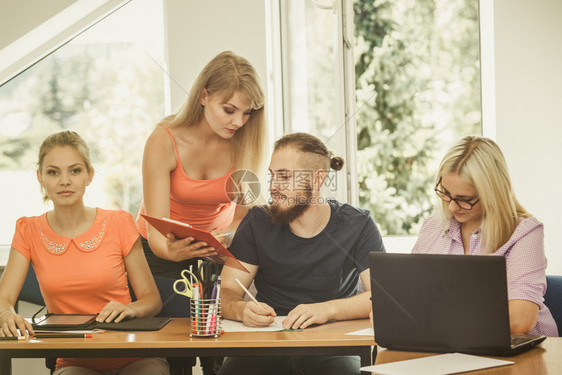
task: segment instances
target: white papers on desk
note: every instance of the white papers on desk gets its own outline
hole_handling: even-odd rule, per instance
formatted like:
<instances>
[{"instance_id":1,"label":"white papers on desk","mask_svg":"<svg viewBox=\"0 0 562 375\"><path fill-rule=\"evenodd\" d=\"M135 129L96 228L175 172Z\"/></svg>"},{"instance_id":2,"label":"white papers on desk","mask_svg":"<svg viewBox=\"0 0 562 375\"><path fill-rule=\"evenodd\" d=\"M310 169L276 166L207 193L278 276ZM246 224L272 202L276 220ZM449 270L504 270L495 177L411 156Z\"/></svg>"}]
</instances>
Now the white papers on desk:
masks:
<instances>
[{"instance_id":1,"label":"white papers on desk","mask_svg":"<svg viewBox=\"0 0 562 375\"><path fill-rule=\"evenodd\" d=\"M364 367L360 370L370 372L375 374L386 375L444 375L476 370L513 364L515 362L488 358L458 353L446 354L382 364L378 365Z\"/></svg>"},{"instance_id":2,"label":"white papers on desk","mask_svg":"<svg viewBox=\"0 0 562 375\"><path fill-rule=\"evenodd\" d=\"M245 326L242 322L226 319L222 319L222 328L226 333L231 332L254 332L277 331L281 331L285 329L282 326L282 321L288 317L286 316L278 316L274 318L274 322L269 326L265 327L251 327Z\"/></svg>"},{"instance_id":3,"label":"white papers on desk","mask_svg":"<svg viewBox=\"0 0 562 375\"><path fill-rule=\"evenodd\" d=\"M346 335L366 336L368 336L374 337L374 329L372 328L367 328L363 329L346 333Z\"/></svg>"}]
</instances>

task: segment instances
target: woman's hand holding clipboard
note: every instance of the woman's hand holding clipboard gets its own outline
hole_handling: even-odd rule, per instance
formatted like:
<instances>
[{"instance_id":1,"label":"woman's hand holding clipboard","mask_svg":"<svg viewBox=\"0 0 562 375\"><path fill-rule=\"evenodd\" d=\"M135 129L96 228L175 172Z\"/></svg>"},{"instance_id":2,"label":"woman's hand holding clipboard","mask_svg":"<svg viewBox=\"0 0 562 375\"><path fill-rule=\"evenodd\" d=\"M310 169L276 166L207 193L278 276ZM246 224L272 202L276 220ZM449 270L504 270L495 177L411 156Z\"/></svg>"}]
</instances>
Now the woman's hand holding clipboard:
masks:
<instances>
[{"instance_id":1,"label":"woman's hand holding clipboard","mask_svg":"<svg viewBox=\"0 0 562 375\"><path fill-rule=\"evenodd\" d=\"M215 236L209 232L195 228L187 224L166 218L160 219L143 214L140 214L145 218L147 222L160 232L162 235L167 236L170 232L177 238L181 239L189 237L193 237L197 241L206 242L209 246L214 248L217 254L204 258L211 261L244 271L249 272L223 245Z\"/></svg>"}]
</instances>

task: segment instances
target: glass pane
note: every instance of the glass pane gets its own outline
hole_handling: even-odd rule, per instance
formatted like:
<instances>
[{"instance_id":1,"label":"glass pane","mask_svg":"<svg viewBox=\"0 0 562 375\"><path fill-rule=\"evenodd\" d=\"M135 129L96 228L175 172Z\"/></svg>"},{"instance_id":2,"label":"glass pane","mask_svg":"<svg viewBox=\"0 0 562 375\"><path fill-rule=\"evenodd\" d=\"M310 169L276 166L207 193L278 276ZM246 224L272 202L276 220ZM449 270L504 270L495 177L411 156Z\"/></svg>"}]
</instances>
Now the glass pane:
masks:
<instances>
[{"instance_id":1,"label":"glass pane","mask_svg":"<svg viewBox=\"0 0 562 375\"><path fill-rule=\"evenodd\" d=\"M446 149L462 136L481 133L480 70L478 8L478 0L398 0L388 1L354 0L355 39L354 46L356 82L358 150L357 155L360 206L370 210L383 233L393 235L416 234L422 222L432 210L434 178L438 164Z\"/></svg>"},{"instance_id":2,"label":"glass pane","mask_svg":"<svg viewBox=\"0 0 562 375\"><path fill-rule=\"evenodd\" d=\"M317 1L309 0L289 0L282 2L284 26L282 31L284 59L284 91L285 129L290 129L294 132L299 131L307 132L315 135L327 142L328 147L332 148L336 146L334 136L339 130L343 131L343 125L337 123L338 111L336 90L337 68L341 64L336 61L336 55L334 39L336 35L337 28L336 17L332 8L328 6L324 6Z\"/></svg>"},{"instance_id":3,"label":"glass pane","mask_svg":"<svg viewBox=\"0 0 562 375\"><path fill-rule=\"evenodd\" d=\"M304 0L281 1L283 66L284 118L284 132L307 132L320 138L335 155L345 157L345 126L343 118L343 92L341 80L342 72L342 62L337 49L337 41L342 39L338 34L338 15L331 1ZM330 173L325 191L328 198L342 201L347 199L345 187L345 172Z\"/></svg>"},{"instance_id":4,"label":"glass pane","mask_svg":"<svg viewBox=\"0 0 562 375\"><path fill-rule=\"evenodd\" d=\"M40 143L49 134L64 130L74 130L84 138L91 148L95 176L85 195L86 204L111 209L124 209L136 215L142 198L141 179L141 162L144 143L149 133L164 114L164 74L155 61L161 61L163 53L162 6L160 1L135 1L128 4L10 81L0 87L0 175L3 212L0 218L0 244L10 244L16 220L22 216L39 215L50 208L42 203L40 190L35 174L35 164Z\"/></svg>"}]
</instances>

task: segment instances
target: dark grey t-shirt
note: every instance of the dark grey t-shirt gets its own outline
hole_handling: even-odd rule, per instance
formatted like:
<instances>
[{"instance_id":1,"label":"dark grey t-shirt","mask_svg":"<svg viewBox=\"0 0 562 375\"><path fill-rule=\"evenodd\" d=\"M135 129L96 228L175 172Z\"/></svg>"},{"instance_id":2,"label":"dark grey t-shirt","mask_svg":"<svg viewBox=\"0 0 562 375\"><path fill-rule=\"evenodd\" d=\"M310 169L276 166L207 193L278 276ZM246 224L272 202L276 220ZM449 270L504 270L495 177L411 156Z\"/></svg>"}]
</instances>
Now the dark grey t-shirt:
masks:
<instances>
[{"instance_id":1,"label":"dark grey t-shirt","mask_svg":"<svg viewBox=\"0 0 562 375\"><path fill-rule=\"evenodd\" d=\"M255 207L249 211L239 226L230 249L233 255L243 262L259 266L255 279L255 285L258 292L257 299L273 307L278 315L286 315L299 304L313 303L348 297L356 294L360 273L369 267L368 252L373 251L385 251L381 236L374 222L367 211L334 201L330 201L331 215L329 222L323 231L313 238L302 238L293 234L287 226L274 225L264 207Z\"/></svg>"}]
</instances>

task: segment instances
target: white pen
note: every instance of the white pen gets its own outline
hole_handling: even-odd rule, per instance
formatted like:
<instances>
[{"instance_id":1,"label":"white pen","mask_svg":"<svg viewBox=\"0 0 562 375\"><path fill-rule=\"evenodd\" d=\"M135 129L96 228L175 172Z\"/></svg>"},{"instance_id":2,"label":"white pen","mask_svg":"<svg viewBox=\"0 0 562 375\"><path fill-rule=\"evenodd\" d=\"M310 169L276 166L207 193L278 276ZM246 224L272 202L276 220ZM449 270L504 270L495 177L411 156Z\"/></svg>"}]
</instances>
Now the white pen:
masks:
<instances>
[{"instance_id":1,"label":"white pen","mask_svg":"<svg viewBox=\"0 0 562 375\"><path fill-rule=\"evenodd\" d=\"M173 223L188 227L193 227L189 224L185 223L175 220L168 218L164 217L161 219L172 223Z\"/></svg>"},{"instance_id":2,"label":"white pen","mask_svg":"<svg viewBox=\"0 0 562 375\"><path fill-rule=\"evenodd\" d=\"M261 308L261 306L257 300L255 298L240 281L236 278L235 280L244 291L251 299L257 306Z\"/></svg>"},{"instance_id":3,"label":"white pen","mask_svg":"<svg viewBox=\"0 0 562 375\"><path fill-rule=\"evenodd\" d=\"M221 277L220 274L217 278L217 285L216 294L215 298L218 300L220 299L221 283Z\"/></svg>"}]
</instances>

